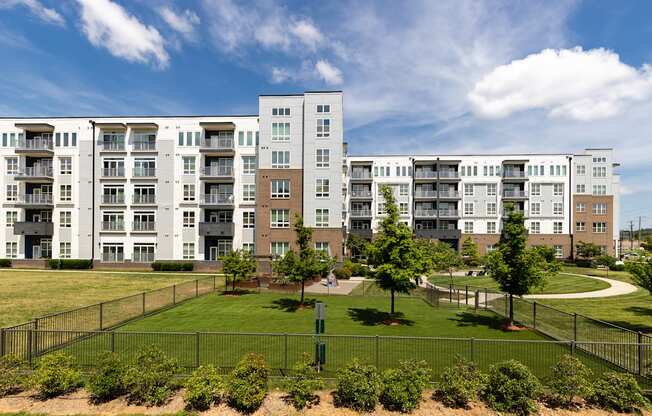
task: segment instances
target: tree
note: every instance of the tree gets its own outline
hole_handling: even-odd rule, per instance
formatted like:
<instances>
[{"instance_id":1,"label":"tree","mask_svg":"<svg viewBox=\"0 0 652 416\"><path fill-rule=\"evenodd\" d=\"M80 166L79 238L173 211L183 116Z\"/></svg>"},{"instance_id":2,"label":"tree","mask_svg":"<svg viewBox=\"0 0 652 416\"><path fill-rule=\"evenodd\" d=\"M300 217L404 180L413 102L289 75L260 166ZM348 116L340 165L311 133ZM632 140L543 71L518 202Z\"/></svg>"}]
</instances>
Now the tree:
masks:
<instances>
[{"instance_id":1,"label":"tree","mask_svg":"<svg viewBox=\"0 0 652 416\"><path fill-rule=\"evenodd\" d=\"M245 279L256 272L256 262L250 251L246 250L235 250L230 252L226 255L221 257L223 264L223 269L224 273L232 277L233 291L235 292L236 281Z\"/></svg>"},{"instance_id":2,"label":"tree","mask_svg":"<svg viewBox=\"0 0 652 416\"><path fill-rule=\"evenodd\" d=\"M462 244L462 256L464 263L470 266L476 266L480 263L480 259L478 245L471 237L466 237Z\"/></svg>"},{"instance_id":3,"label":"tree","mask_svg":"<svg viewBox=\"0 0 652 416\"><path fill-rule=\"evenodd\" d=\"M399 214L392 189L386 185L382 185L381 191L385 204L386 215L381 222L376 238L369 243L367 251L369 263L375 267L375 278L379 287L391 293L391 314L395 314L395 293L408 293L417 286L412 280L423 272L426 265L420 258L420 251L411 230L407 224L399 221Z\"/></svg>"},{"instance_id":4,"label":"tree","mask_svg":"<svg viewBox=\"0 0 652 416\"><path fill-rule=\"evenodd\" d=\"M438 271L444 271L448 272L452 282L453 275L452 274L455 269L462 267L464 263L462 258L459 253L448 244L442 242L423 239L417 239L417 247L420 252L419 256L423 263L422 267L423 273L433 270Z\"/></svg>"},{"instance_id":5,"label":"tree","mask_svg":"<svg viewBox=\"0 0 652 416\"><path fill-rule=\"evenodd\" d=\"M638 285L646 289L652 293L652 260L648 258L644 260L629 261L625 263L625 268L632 276L633 281Z\"/></svg>"},{"instance_id":6,"label":"tree","mask_svg":"<svg viewBox=\"0 0 652 416\"><path fill-rule=\"evenodd\" d=\"M346 247L349 252L350 257L353 258L366 257L367 245L369 244L368 240L364 238L354 234L349 234L346 241Z\"/></svg>"},{"instance_id":7,"label":"tree","mask_svg":"<svg viewBox=\"0 0 652 416\"><path fill-rule=\"evenodd\" d=\"M545 252L538 247L526 248L527 233L524 223L524 218L521 213L512 211L504 223L497 250L487 255L486 262L486 267L491 276L497 281L501 290L509 294L509 326L513 325L513 295L521 296L530 293L532 288L542 286L545 282L546 277L555 273L560 269L556 260L548 261Z\"/></svg>"},{"instance_id":8,"label":"tree","mask_svg":"<svg viewBox=\"0 0 652 416\"><path fill-rule=\"evenodd\" d=\"M602 250L601 247L593 243L588 243L580 241L576 245L576 256L582 258L587 259L591 259L598 256L602 254Z\"/></svg>"}]
</instances>

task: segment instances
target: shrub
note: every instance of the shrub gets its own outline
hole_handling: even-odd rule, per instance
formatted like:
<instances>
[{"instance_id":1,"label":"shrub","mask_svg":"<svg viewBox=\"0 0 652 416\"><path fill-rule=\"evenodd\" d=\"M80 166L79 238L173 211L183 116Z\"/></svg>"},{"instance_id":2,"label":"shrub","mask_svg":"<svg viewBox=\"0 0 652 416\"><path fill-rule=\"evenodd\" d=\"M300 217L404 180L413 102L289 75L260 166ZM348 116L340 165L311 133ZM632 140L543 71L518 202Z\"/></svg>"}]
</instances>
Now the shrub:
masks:
<instances>
[{"instance_id":1,"label":"shrub","mask_svg":"<svg viewBox=\"0 0 652 416\"><path fill-rule=\"evenodd\" d=\"M588 268L592 268L596 266L595 265L594 261L590 259L585 259L579 258L575 260L575 265L578 267Z\"/></svg>"},{"instance_id":2,"label":"shrub","mask_svg":"<svg viewBox=\"0 0 652 416\"><path fill-rule=\"evenodd\" d=\"M578 359L570 355L563 355L557 363L552 368L551 375L547 383L550 393L550 400L553 404L566 407L570 405L576 397L587 397L591 391L591 371Z\"/></svg>"},{"instance_id":3,"label":"shrub","mask_svg":"<svg viewBox=\"0 0 652 416\"><path fill-rule=\"evenodd\" d=\"M443 371L439 385L434 395L444 404L449 407L462 408L467 408L470 402L477 400L483 391L486 381L486 375L481 372L474 363L467 361L462 358L458 358L455 366L447 368Z\"/></svg>"},{"instance_id":4,"label":"shrub","mask_svg":"<svg viewBox=\"0 0 652 416\"><path fill-rule=\"evenodd\" d=\"M352 275L352 273L350 269L344 268L337 268L333 270L333 273L337 279L349 279Z\"/></svg>"},{"instance_id":5,"label":"shrub","mask_svg":"<svg viewBox=\"0 0 652 416\"><path fill-rule=\"evenodd\" d=\"M629 412L636 411L647 405L647 401L643 395L641 389L636 380L631 374L612 372L606 372L594 383L589 402L605 409L614 410L621 412Z\"/></svg>"},{"instance_id":6,"label":"shrub","mask_svg":"<svg viewBox=\"0 0 652 416\"><path fill-rule=\"evenodd\" d=\"M12 260L10 259L0 259L0 268L10 268L12 265Z\"/></svg>"},{"instance_id":7,"label":"shrub","mask_svg":"<svg viewBox=\"0 0 652 416\"><path fill-rule=\"evenodd\" d=\"M121 395L125 394L124 380L127 368L126 366L115 353L107 352L100 356L97 365L89 377L86 383L86 388L90 394L92 402L98 403L111 400Z\"/></svg>"},{"instance_id":8,"label":"shrub","mask_svg":"<svg viewBox=\"0 0 652 416\"><path fill-rule=\"evenodd\" d=\"M357 262L355 262L349 259L346 259L343 264L342 268L345 269L350 270L352 276L366 277L371 275L370 269L367 265Z\"/></svg>"},{"instance_id":9,"label":"shrub","mask_svg":"<svg viewBox=\"0 0 652 416\"><path fill-rule=\"evenodd\" d=\"M25 375L29 367L24 361L12 355L7 355L0 358L0 397L17 393L26 388L27 384L27 376Z\"/></svg>"},{"instance_id":10,"label":"shrub","mask_svg":"<svg viewBox=\"0 0 652 416\"><path fill-rule=\"evenodd\" d=\"M373 411L377 403L383 387L381 378L374 366L361 364L357 359L353 359L352 361L337 372L337 387L334 393L336 405L341 406L348 407L355 410L368 412Z\"/></svg>"},{"instance_id":11,"label":"shrub","mask_svg":"<svg viewBox=\"0 0 652 416\"><path fill-rule=\"evenodd\" d=\"M39 396L44 399L55 397L68 393L77 389L82 384L81 373L75 366L73 357L62 353L54 353L45 356L40 360L31 378L31 383L37 391Z\"/></svg>"},{"instance_id":12,"label":"shrub","mask_svg":"<svg viewBox=\"0 0 652 416\"><path fill-rule=\"evenodd\" d=\"M155 271L192 271L194 268L194 262L163 262L157 261L152 263L151 264L151 268Z\"/></svg>"},{"instance_id":13,"label":"shrub","mask_svg":"<svg viewBox=\"0 0 652 416\"><path fill-rule=\"evenodd\" d=\"M156 406L164 404L176 387L173 381L173 377L178 371L178 366L175 360L169 358L159 349L153 346L146 347L139 351L133 364L127 370L124 377L124 383L128 396L129 402L151 406Z\"/></svg>"},{"instance_id":14,"label":"shrub","mask_svg":"<svg viewBox=\"0 0 652 416\"><path fill-rule=\"evenodd\" d=\"M515 360L508 360L491 367L484 392L484 397L490 407L501 412L509 412L521 415L527 415L536 411L535 400L538 396L541 388L539 381L526 366Z\"/></svg>"},{"instance_id":15,"label":"shrub","mask_svg":"<svg viewBox=\"0 0 652 416\"><path fill-rule=\"evenodd\" d=\"M410 412L418 408L423 396L423 390L427 387L431 377L432 372L425 361L411 360L406 361L402 361L397 369L388 369L383 374L383 389L379 399L385 408L391 411Z\"/></svg>"},{"instance_id":16,"label":"shrub","mask_svg":"<svg viewBox=\"0 0 652 416\"><path fill-rule=\"evenodd\" d=\"M184 385L186 390L184 394L184 401L188 409L201 411L209 409L211 405L219 403L223 397L224 385L222 378L217 371L211 364L207 366L202 366L196 369L189 378L185 380Z\"/></svg>"},{"instance_id":17,"label":"shrub","mask_svg":"<svg viewBox=\"0 0 652 416\"><path fill-rule=\"evenodd\" d=\"M49 259L48 262L48 267L51 269L91 269L93 265L92 260L84 259Z\"/></svg>"},{"instance_id":18,"label":"shrub","mask_svg":"<svg viewBox=\"0 0 652 416\"><path fill-rule=\"evenodd\" d=\"M599 265L608 267L608 268L613 270L617 260L616 258L609 255L604 254L599 256L595 259L595 263Z\"/></svg>"},{"instance_id":19,"label":"shrub","mask_svg":"<svg viewBox=\"0 0 652 416\"><path fill-rule=\"evenodd\" d=\"M289 400L296 409L300 410L310 406L318 402L318 396L314 393L325 385L319 377L308 354L304 354L303 359L294 365L292 377L287 381L285 386L287 390Z\"/></svg>"},{"instance_id":20,"label":"shrub","mask_svg":"<svg viewBox=\"0 0 652 416\"><path fill-rule=\"evenodd\" d=\"M269 369L264 359L261 355L250 353L243 358L229 376L226 395L229 406L239 411L247 413L251 413L258 409L262 404L267 393L268 385Z\"/></svg>"},{"instance_id":21,"label":"shrub","mask_svg":"<svg viewBox=\"0 0 652 416\"><path fill-rule=\"evenodd\" d=\"M611 268L612 271L626 271L625 264L618 263L620 264L614 264Z\"/></svg>"}]
</instances>

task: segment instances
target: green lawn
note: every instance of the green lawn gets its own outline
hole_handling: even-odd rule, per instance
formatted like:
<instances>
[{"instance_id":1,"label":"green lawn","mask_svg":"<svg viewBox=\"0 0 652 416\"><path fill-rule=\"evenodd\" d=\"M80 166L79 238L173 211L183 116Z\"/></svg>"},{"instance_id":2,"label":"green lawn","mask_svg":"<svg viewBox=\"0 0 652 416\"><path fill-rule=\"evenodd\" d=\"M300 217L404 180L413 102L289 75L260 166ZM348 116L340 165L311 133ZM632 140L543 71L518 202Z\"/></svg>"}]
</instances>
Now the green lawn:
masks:
<instances>
[{"instance_id":1,"label":"green lawn","mask_svg":"<svg viewBox=\"0 0 652 416\"><path fill-rule=\"evenodd\" d=\"M0 270L0 327L21 323L42 315L92 304L175 284L203 277L192 273L172 273L168 274L152 273L115 273L99 272L90 270L86 271L10 270Z\"/></svg>"},{"instance_id":2,"label":"green lawn","mask_svg":"<svg viewBox=\"0 0 652 416\"><path fill-rule=\"evenodd\" d=\"M583 274L585 275L601 277L607 277L612 279L619 280L627 282L632 283L631 275L625 271L610 271L593 268L579 267L571 265L566 265L562 267L562 271L569 273Z\"/></svg>"},{"instance_id":3,"label":"green lawn","mask_svg":"<svg viewBox=\"0 0 652 416\"><path fill-rule=\"evenodd\" d=\"M536 294L565 293L574 293L592 291L605 289L611 286L608 283L586 277L576 276L564 274L558 274L548 279L544 287L535 289L532 293ZM498 285L492 278L487 276L477 277L453 276L453 283L456 285L466 285L491 289L498 289ZM434 276L429 279L431 283L445 286L450 284L450 276Z\"/></svg>"}]
</instances>

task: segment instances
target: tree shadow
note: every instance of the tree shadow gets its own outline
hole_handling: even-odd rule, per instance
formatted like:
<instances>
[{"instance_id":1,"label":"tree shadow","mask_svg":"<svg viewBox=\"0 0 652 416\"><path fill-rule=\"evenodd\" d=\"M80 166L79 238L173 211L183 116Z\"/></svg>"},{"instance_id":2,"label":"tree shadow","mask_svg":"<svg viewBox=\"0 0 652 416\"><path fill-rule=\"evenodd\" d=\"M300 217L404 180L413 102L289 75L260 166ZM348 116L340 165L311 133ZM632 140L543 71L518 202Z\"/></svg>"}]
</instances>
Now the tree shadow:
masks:
<instances>
[{"instance_id":1,"label":"tree shadow","mask_svg":"<svg viewBox=\"0 0 652 416\"><path fill-rule=\"evenodd\" d=\"M497 315L481 315L468 312L460 312L454 317L448 319L452 321L457 322L457 326L464 327L476 327L480 326L487 327L491 329L502 330L504 325L505 319Z\"/></svg>"},{"instance_id":2,"label":"tree shadow","mask_svg":"<svg viewBox=\"0 0 652 416\"><path fill-rule=\"evenodd\" d=\"M220 291L219 294L221 296L240 296L253 294L257 294L257 291L253 290L246 289L240 288L236 288L235 292L231 289L225 291L225 290Z\"/></svg>"},{"instance_id":3,"label":"tree shadow","mask_svg":"<svg viewBox=\"0 0 652 416\"><path fill-rule=\"evenodd\" d=\"M284 312L295 312L300 309L314 308L317 299L312 298L308 299L309 298L304 299L303 306L299 299L287 298L281 298L275 300L271 302L271 306L267 306L264 308L268 308L280 310Z\"/></svg>"},{"instance_id":4,"label":"tree shadow","mask_svg":"<svg viewBox=\"0 0 652 416\"><path fill-rule=\"evenodd\" d=\"M400 325L405 325L410 326L414 325L414 321L403 318L403 313L397 312L392 316L390 313L373 308L348 308L347 313L352 320L366 326L386 325L388 321Z\"/></svg>"}]
</instances>

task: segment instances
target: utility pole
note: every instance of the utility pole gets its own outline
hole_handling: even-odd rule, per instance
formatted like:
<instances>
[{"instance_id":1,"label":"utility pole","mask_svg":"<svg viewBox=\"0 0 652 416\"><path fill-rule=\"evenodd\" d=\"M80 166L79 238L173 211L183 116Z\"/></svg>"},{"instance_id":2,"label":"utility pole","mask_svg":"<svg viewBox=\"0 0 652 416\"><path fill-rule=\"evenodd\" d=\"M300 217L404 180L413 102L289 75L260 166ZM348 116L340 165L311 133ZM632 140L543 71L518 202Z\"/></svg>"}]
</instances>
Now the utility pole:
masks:
<instances>
[{"instance_id":1,"label":"utility pole","mask_svg":"<svg viewBox=\"0 0 652 416\"><path fill-rule=\"evenodd\" d=\"M640 215L638 218L638 245L640 249L641 243L641 221L642 217Z\"/></svg>"},{"instance_id":2,"label":"utility pole","mask_svg":"<svg viewBox=\"0 0 652 416\"><path fill-rule=\"evenodd\" d=\"M630 226L629 238L630 242L630 250L634 249L633 248L633 233L634 221L630 220L629 222Z\"/></svg>"}]
</instances>

